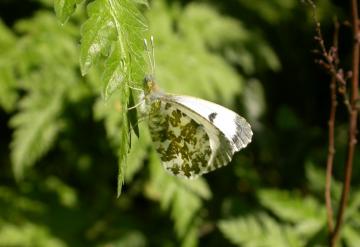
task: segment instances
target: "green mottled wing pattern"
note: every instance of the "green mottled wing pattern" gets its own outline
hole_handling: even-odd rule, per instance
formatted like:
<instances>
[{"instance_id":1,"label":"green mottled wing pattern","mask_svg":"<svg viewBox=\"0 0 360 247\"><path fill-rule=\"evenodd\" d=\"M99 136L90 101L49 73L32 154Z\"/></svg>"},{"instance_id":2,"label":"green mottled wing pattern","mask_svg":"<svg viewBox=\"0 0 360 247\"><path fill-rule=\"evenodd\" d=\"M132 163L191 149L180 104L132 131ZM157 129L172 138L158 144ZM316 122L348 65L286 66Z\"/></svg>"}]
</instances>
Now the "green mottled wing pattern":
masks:
<instances>
[{"instance_id":1,"label":"green mottled wing pattern","mask_svg":"<svg viewBox=\"0 0 360 247\"><path fill-rule=\"evenodd\" d=\"M226 108L212 102L189 96L167 95L159 96L164 102L172 102L179 109L195 121L202 124L209 137L212 153L208 163L207 170L203 173L211 171L226 165L232 160L234 153L246 147L251 141L253 135L250 124L245 119L234 112Z\"/></svg>"},{"instance_id":2,"label":"green mottled wing pattern","mask_svg":"<svg viewBox=\"0 0 360 247\"><path fill-rule=\"evenodd\" d=\"M165 169L174 175L189 178L193 178L204 173L209 171L208 165L212 154L209 137L210 138L203 125L192 118L183 111L175 104L159 100L154 100L150 103L148 115L149 119L148 123L152 139Z\"/></svg>"},{"instance_id":3,"label":"green mottled wing pattern","mask_svg":"<svg viewBox=\"0 0 360 247\"><path fill-rule=\"evenodd\" d=\"M190 178L194 178L205 173L212 171L228 164L231 160L235 150L231 141L215 126L214 126L212 122L205 118L197 112L183 104L180 103L171 96L173 95L167 95L164 97L160 97L162 104L171 104L173 108L174 108L181 112L193 121L201 125L203 129L207 135L207 145L210 146L211 154L207 160L207 164L202 166L200 171Z\"/></svg>"}]
</instances>

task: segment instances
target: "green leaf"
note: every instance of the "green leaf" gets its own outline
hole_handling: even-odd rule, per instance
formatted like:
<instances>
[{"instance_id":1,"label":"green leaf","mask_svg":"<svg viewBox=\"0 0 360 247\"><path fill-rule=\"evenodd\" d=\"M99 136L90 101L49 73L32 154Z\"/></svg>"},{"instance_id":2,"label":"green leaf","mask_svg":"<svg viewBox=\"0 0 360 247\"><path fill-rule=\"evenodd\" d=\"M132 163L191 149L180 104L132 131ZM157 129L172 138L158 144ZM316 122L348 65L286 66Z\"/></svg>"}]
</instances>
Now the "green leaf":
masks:
<instances>
[{"instance_id":1,"label":"green leaf","mask_svg":"<svg viewBox=\"0 0 360 247\"><path fill-rule=\"evenodd\" d=\"M105 63L102 81L104 88L103 93L105 100L108 100L113 93L119 89L121 90L120 101L121 121L119 151L118 150L119 162L118 187L118 197L121 193L121 189L125 179L125 170L130 140L129 121L127 112L130 97L129 84L134 82L140 83L143 77L144 61L142 54L144 33L146 26L143 16L139 11L134 1L128 0L117 1L113 0L96 0L88 5L88 9L89 19L83 24L82 31L80 65L83 76L87 73L91 66L98 62L102 57L105 58Z\"/></svg>"},{"instance_id":2,"label":"green leaf","mask_svg":"<svg viewBox=\"0 0 360 247\"><path fill-rule=\"evenodd\" d=\"M125 179L127 183L128 182L132 180L135 174L143 169L144 165L144 162L147 157L148 153L147 147L151 142L151 138L149 133L146 129L145 125L144 128L140 128L141 136L138 138L134 138L134 140L132 140L131 146L131 150L128 156L128 163L129 165L126 170L126 175Z\"/></svg>"},{"instance_id":3,"label":"green leaf","mask_svg":"<svg viewBox=\"0 0 360 247\"><path fill-rule=\"evenodd\" d=\"M102 78L102 82L103 81L107 82L103 91L104 93L104 100L108 100L111 95L119 88L122 83L126 83L126 78L129 72L126 66L126 61L123 59L121 59L119 43L115 43L113 48L114 48L106 62Z\"/></svg>"},{"instance_id":4,"label":"green leaf","mask_svg":"<svg viewBox=\"0 0 360 247\"><path fill-rule=\"evenodd\" d=\"M193 180L182 179L168 174L165 171L160 162L158 155L153 151L150 157L150 167L151 177L150 186L148 189L148 195L156 200L160 200L161 205L164 210L170 210L171 216L175 223L175 230L178 236L183 242L183 247L188 241L193 244L190 246L196 246L196 233L202 219L199 210L201 209L204 199L211 199L211 193L206 182L201 178Z\"/></svg>"},{"instance_id":5,"label":"green leaf","mask_svg":"<svg viewBox=\"0 0 360 247\"><path fill-rule=\"evenodd\" d=\"M129 99L129 108L133 108L129 110L128 111L128 117L130 124L131 127L137 137L139 138L140 135L139 130L138 122L137 117L137 110L135 106L134 96L133 95L132 90L130 90Z\"/></svg>"},{"instance_id":6,"label":"green leaf","mask_svg":"<svg viewBox=\"0 0 360 247\"><path fill-rule=\"evenodd\" d=\"M326 177L325 170L318 167L311 161L307 161L305 164L306 170L306 177L308 181L309 186L312 190L314 192L320 195L322 198L324 194L326 181ZM341 194L341 190L342 188L340 183L333 177L332 176L331 187L331 194L333 202L337 202L340 198Z\"/></svg>"},{"instance_id":7,"label":"green leaf","mask_svg":"<svg viewBox=\"0 0 360 247\"><path fill-rule=\"evenodd\" d=\"M40 158L52 147L53 143L62 127L62 124L58 117L62 109L62 102L63 92L60 90L54 92L54 94L47 98L40 95L34 94L24 98L21 103L21 107L22 111L12 117L10 121L10 126L15 128L11 145L11 159L13 163L13 168L16 179L22 179L25 169L31 166Z\"/></svg>"},{"instance_id":8,"label":"green leaf","mask_svg":"<svg viewBox=\"0 0 360 247\"><path fill-rule=\"evenodd\" d=\"M122 109L121 113L122 117L122 124L120 130L120 144L118 156L119 156L118 167L118 179L117 194L118 198L120 196L122 191L122 187L125 181L125 174L127 163L127 158L130 146L130 139L129 122L127 118L127 114L128 102L127 103L129 92L129 87L122 85L122 94L121 103Z\"/></svg>"},{"instance_id":9,"label":"green leaf","mask_svg":"<svg viewBox=\"0 0 360 247\"><path fill-rule=\"evenodd\" d=\"M262 205L273 212L276 216L283 220L296 224L297 232L307 236L312 236L324 226L326 222L325 208L321 207L319 203L315 199L311 197L306 197L304 198L299 195L295 193L290 193L286 191L282 191L271 189L266 189L258 191L258 197Z\"/></svg>"},{"instance_id":10,"label":"green leaf","mask_svg":"<svg viewBox=\"0 0 360 247\"><path fill-rule=\"evenodd\" d=\"M9 112L13 111L16 106L16 102L18 99L18 93L16 89L16 80L14 75L12 71L11 65L1 63L1 60L0 62L0 105L5 111Z\"/></svg>"},{"instance_id":11,"label":"green leaf","mask_svg":"<svg viewBox=\"0 0 360 247\"><path fill-rule=\"evenodd\" d=\"M360 222L360 220L357 216L356 218L358 211L359 213L360 205L360 191L353 188L353 190L351 192L350 200L349 200L347 208L345 212L345 222L352 221L354 221L354 219L358 218L357 220ZM356 223L358 223L357 221Z\"/></svg>"},{"instance_id":12,"label":"green leaf","mask_svg":"<svg viewBox=\"0 0 360 247\"><path fill-rule=\"evenodd\" d=\"M257 213L259 214L242 217L233 218L219 221L218 225L219 229L230 242L239 246L246 247L271 247L275 246L280 247L297 247L304 246L304 241L300 238L292 231L290 226L282 225L264 213Z\"/></svg>"},{"instance_id":13,"label":"green leaf","mask_svg":"<svg viewBox=\"0 0 360 247\"><path fill-rule=\"evenodd\" d=\"M346 243L346 246L352 247L356 247L359 245L360 241L360 228L359 226L355 227L345 224L343 227L342 233L342 237Z\"/></svg>"},{"instance_id":14,"label":"green leaf","mask_svg":"<svg viewBox=\"0 0 360 247\"><path fill-rule=\"evenodd\" d=\"M112 20L108 6L107 1L103 0L96 0L88 5L88 12L89 18L82 26L81 33L80 62L80 66L82 75L85 75L93 64L97 62L100 57L102 53L106 54L112 41L116 39L116 34L115 25Z\"/></svg>"},{"instance_id":15,"label":"green leaf","mask_svg":"<svg viewBox=\"0 0 360 247\"><path fill-rule=\"evenodd\" d=\"M78 3L79 3L83 0L55 0L54 2L54 6L55 12L58 18L62 24L66 23L67 21L76 9L77 2Z\"/></svg>"},{"instance_id":16,"label":"green leaf","mask_svg":"<svg viewBox=\"0 0 360 247\"><path fill-rule=\"evenodd\" d=\"M57 195L59 203L65 207L72 208L78 206L78 196L76 193L75 189L66 184L57 177L53 176L49 176L44 182L44 185L48 190L53 192Z\"/></svg>"},{"instance_id":17,"label":"green leaf","mask_svg":"<svg viewBox=\"0 0 360 247\"><path fill-rule=\"evenodd\" d=\"M0 54L2 54L6 53L9 49L9 47L13 47L14 46L14 42L16 42L16 38L15 36L9 28L4 24L2 20L0 20Z\"/></svg>"},{"instance_id":18,"label":"green leaf","mask_svg":"<svg viewBox=\"0 0 360 247\"><path fill-rule=\"evenodd\" d=\"M118 71L115 73L120 76L117 80L113 77L103 76L104 89L110 89L110 91L105 91L104 96L108 95L123 79L125 74L130 74L130 77L126 77L127 80L137 81L142 79L144 73L141 73L144 63L142 55L143 49L143 43L144 33L146 29L146 25L143 17L137 8L134 2L130 0L117 1L111 0L96 0L88 5L88 10L89 18L82 27L82 31L80 63L82 74L85 75L93 64L97 63L101 56L106 56L110 61L106 64L117 64L120 60L123 66L117 66L113 65ZM112 46L116 46L115 48L111 49Z\"/></svg>"},{"instance_id":19,"label":"green leaf","mask_svg":"<svg viewBox=\"0 0 360 247\"><path fill-rule=\"evenodd\" d=\"M105 247L109 246L116 247L124 247L122 246L131 247L144 247L149 246L147 243L146 238L143 232L135 230L131 230L125 231L125 233L123 229L120 235L117 239L105 242L105 243L98 245L95 246L100 247Z\"/></svg>"},{"instance_id":20,"label":"green leaf","mask_svg":"<svg viewBox=\"0 0 360 247\"><path fill-rule=\"evenodd\" d=\"M246 108L247 115L250 123L258 123L261 116L265 113L266 109L265 95L263 87L261 83L257 80L253 79L253 80L248 81L247 85L245 86L243 98L244 98L244 104Z\"/></svg>"},{"instance_id":21,"label":"green leaf","mask_svg":"<svg viewBox=\"0 0 360 247\"><path fill-rule=\"evenodd\" d=\"M291 193L286 191L282 191L273 189L264 189L258 191L258 196L260 203L284 220L295 222L306 219L311 218L317 218L320 216L325 216L323 210L320 206L313 198L309 197L304 198L295 192Z\"/></svg>"},{"instance_id":22,"label":"green leaf","mask_svg":"<svg viewBox=\"0 0 360 247\"><path fill-rule=\"evenodd\" d=\"M274 24L282 21L286 21L289 17L289 15L284 13L289 13L294 10L297 6L297 1L293 0L289 0L281 1L283 0L265 1L260 1L253 5L250 1L244 0L238 0L239 4L238 8L244 9L244 11L249 11L249 13L254 12L259 17L257 18L262 18L264 22Z\"/></svg>"},{"instance_id":23,"label":"green leaf","mask_svg":"<svg viewBox=\"0 0 360 247\"><path fill-rule=\"evenodd\" d=\"M16 31L25 34L18 39L12 49L8 49L8 55L0 58L0 64L7 64L7 78L16 78L13 85L13 90L21 90L23 97L17 101L15 106L18 111L10 120L10 127L14 128L11 145L11 158L13 171L17 179L22 179L25 169L33 165L52 148L57 136L64 126L61 117L66 99L74 94L83 95L84 86L78 83L79 78L76 69L76 45L73 38L74 27L70 25L61 29L53 14L45 12L40 12L30 20L24 20L16 23Z\"/></svg>"},{"instance_id":24,"label":"green leaf","mask_svg":"<svg viewBox=\"0 0 360 247\"><path fill-rule=\"evenodd\" d=\"M134 2L136 2L138 4L145 5L143 6L150 7L149 4L148 0L134 0Z\"/></svg>"},{"instance_id":25,"label":"green leaf","mask_svg":"<svg viewBox=\"0 0 360 247\"><path fill-rule=\"evenodd\" d=\"M194 47L203 46L199 41L205 42L210 47L220 52L224 58L232 63L239 65L245 73L252 74L263 67L267 69L271 69L275 71L280 69L280 62L275 53L271 48L269 44L255 32L247 28L240 20L223 15L207 4L193 2L188 4L183 14L179 27L184 33L192 39ZM202 40L198 38L202 36ZM230 33L228 30L232 30ZM255 40L258 42L253 42Z\"/></svg>"},{"instance_id":26,"label":"green leaf","mask_svg":"<svg viewBox=\"0 0 360 247\"><path fill-rule=\"evenodd\" d=\"M5 24L0 20L0 105L5 111L9 112L13 110L16 106L16 102L18 98L18 94L16 90L17 85L15 76L12 69L14 64L10 61L17 61L16 56L14 51L15 47L16 41L15 35L11 31L11 30L7 28Z\"/></svg>"},{"instance_id":27,"label":"green leaf","mask_svg":"<svg viewBox=\"0 0 360 247\"><path fill-rule=\"evenodd\" d=\"M62 240L52 235L52 234L46 226L36 224L32 223L21 224L23 225L13 224L6 224L0 228L0 246L29 246L29 243L33 244L33 246L42 246L63 247L67 247L66 243Z\"/></svg>"},{"instance_id":28,"label":"green leaf","mask_svg":"<svg viewBox=\"0 0 360 247\"><path fill-rule=\"evenodd\" d=\"M211 36L203 33L204 28L207 28L207 22L216 22L217 29L228 30L227 18L213 14L215 10L202 4L194 3L190 3L182 10L177 9L167 5L166 1L154 1L149 15L150 27L155 27L150 31L154 34L155 40L155 53L157 65L156 70L156 76L159 86L168 92L195 96L221 103L226 106L232 106L235 95L241 92L244 79L229 63L220 53L210 51L209 44L214 37L213 32ZM215 36L225 42L229 36L225 35ZM235 42L242 42L238 38ZM199 15L194 15L197 10Z\"/></svg>"}]
</instances>

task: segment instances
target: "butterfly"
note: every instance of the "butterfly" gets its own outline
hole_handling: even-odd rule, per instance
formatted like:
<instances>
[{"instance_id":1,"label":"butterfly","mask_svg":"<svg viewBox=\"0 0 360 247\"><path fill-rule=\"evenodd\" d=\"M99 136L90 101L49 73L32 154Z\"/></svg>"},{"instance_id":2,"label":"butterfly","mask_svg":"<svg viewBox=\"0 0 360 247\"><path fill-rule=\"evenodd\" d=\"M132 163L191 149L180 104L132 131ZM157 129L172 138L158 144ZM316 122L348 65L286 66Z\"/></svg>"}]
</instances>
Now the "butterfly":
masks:
<instances>
[{"instance_id":1,"label":"butterfly","mask_svg":"<svg viewBox=\"0 0 360 247\"><path fill-rule=\"evenodd\" d=\"M251 142L253 133L250 125L245 119L234 112L224 107L209 101L194 97L181 95L170 94L162 92L155 82L154 76L150 75L145 77L144 82L144 105L142 110L147 120L151 137L157 152L166 171L176 176L188 178L194 178L226 165L230 162L235 152L244 148Z\"/></svg>"}]
</instances>

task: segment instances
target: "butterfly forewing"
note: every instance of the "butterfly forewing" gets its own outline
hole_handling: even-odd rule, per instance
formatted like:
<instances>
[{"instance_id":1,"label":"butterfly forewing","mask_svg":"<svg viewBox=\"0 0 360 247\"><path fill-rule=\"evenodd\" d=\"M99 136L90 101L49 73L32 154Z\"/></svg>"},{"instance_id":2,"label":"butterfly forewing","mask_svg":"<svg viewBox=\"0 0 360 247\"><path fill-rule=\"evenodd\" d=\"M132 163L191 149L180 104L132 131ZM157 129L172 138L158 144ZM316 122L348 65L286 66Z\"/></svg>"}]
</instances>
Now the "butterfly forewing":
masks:
<instances>
[{"instance_id":1,"label":"butterfly forewing","mask_svg":"<svg viewBox=\"0 0 360 247\"><path fill-rule=\"evenodd\" d=\"M200 99L188 96L167 95L161 100L170 102L187 114L191 118L204 126L205 130L209 136L210 145L212 152L205 172L209 172L226 165L231 161L233 154L246 146L251 141L252 133L250 125L246 121L246 120L234 112L228 109L214 103Z\"/></svg>"},{"instance_id":2,"label":"butterfly forewing","mask_svg":"<svg viewBox=\"0 0 360 247\"><path fill-rule=\"evenodd\" d=\"M205 119L218 129L233 146L234 152L246 147L250 143L253 134L250 125L245 119L234 112L226 108L212 102L197 98L188 96L182 96L174 95L169 98L187 108L188 108Z\"/></svg>"}]
</instances>

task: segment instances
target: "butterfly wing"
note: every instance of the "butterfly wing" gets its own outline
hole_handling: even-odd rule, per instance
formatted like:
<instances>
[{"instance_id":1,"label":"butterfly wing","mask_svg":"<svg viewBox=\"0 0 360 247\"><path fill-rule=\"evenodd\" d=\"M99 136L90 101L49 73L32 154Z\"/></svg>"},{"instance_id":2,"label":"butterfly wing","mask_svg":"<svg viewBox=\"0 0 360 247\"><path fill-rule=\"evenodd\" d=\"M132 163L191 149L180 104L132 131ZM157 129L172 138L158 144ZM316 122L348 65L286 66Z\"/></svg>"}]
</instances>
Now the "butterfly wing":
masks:
<instances>
[{"instance_id":1,"label":"butterfly wing","mask_svg":"<svg viewBox=\"0 0 360 247\"><path fill-rule=\"evenodd\" d=\"M179 96L175 95L169 98L172 99L176 102L191 110L201 116L213 125L231 142L234 152L238 151L246 147L251 141L253 135L250 124L242 117L236 113L222 106L209 101L189 96Z\"/></svg>"},{"instance_id":2,"label":"butterfly wing","mask_svg":"<svg viewBox=\"0 0 360 247\"><path fill-rule=\"evenodd\" d=\"M250 124L243 118L234 112L224 107L208 101L188 96L167 95L162 97L161 96L161 101L169 103L204 128L206 133L208 134L211 151L211 155L207 163L207 166L200 171L200 174L205 173L226 165L230 162L234 153L246 147L251 141L252 135L253 135Z\"/></svg>"},{"instance_id":3,"label":"butterfly wing","mask_svg":"<svg viewBox=\"0 0 360 247\"><path fill-rule=\"evenodd\" d=\"M155 99L150 102L149 107L148 123L150 132L155 148L159 155L163 166L166 170L174 175L189 178L194 178L207 171L208 163L212 153L210 143L209 136L204 127L183 111L181 106L172 102L167 102L160 99Z\"/></svg>"}]
</instances>

